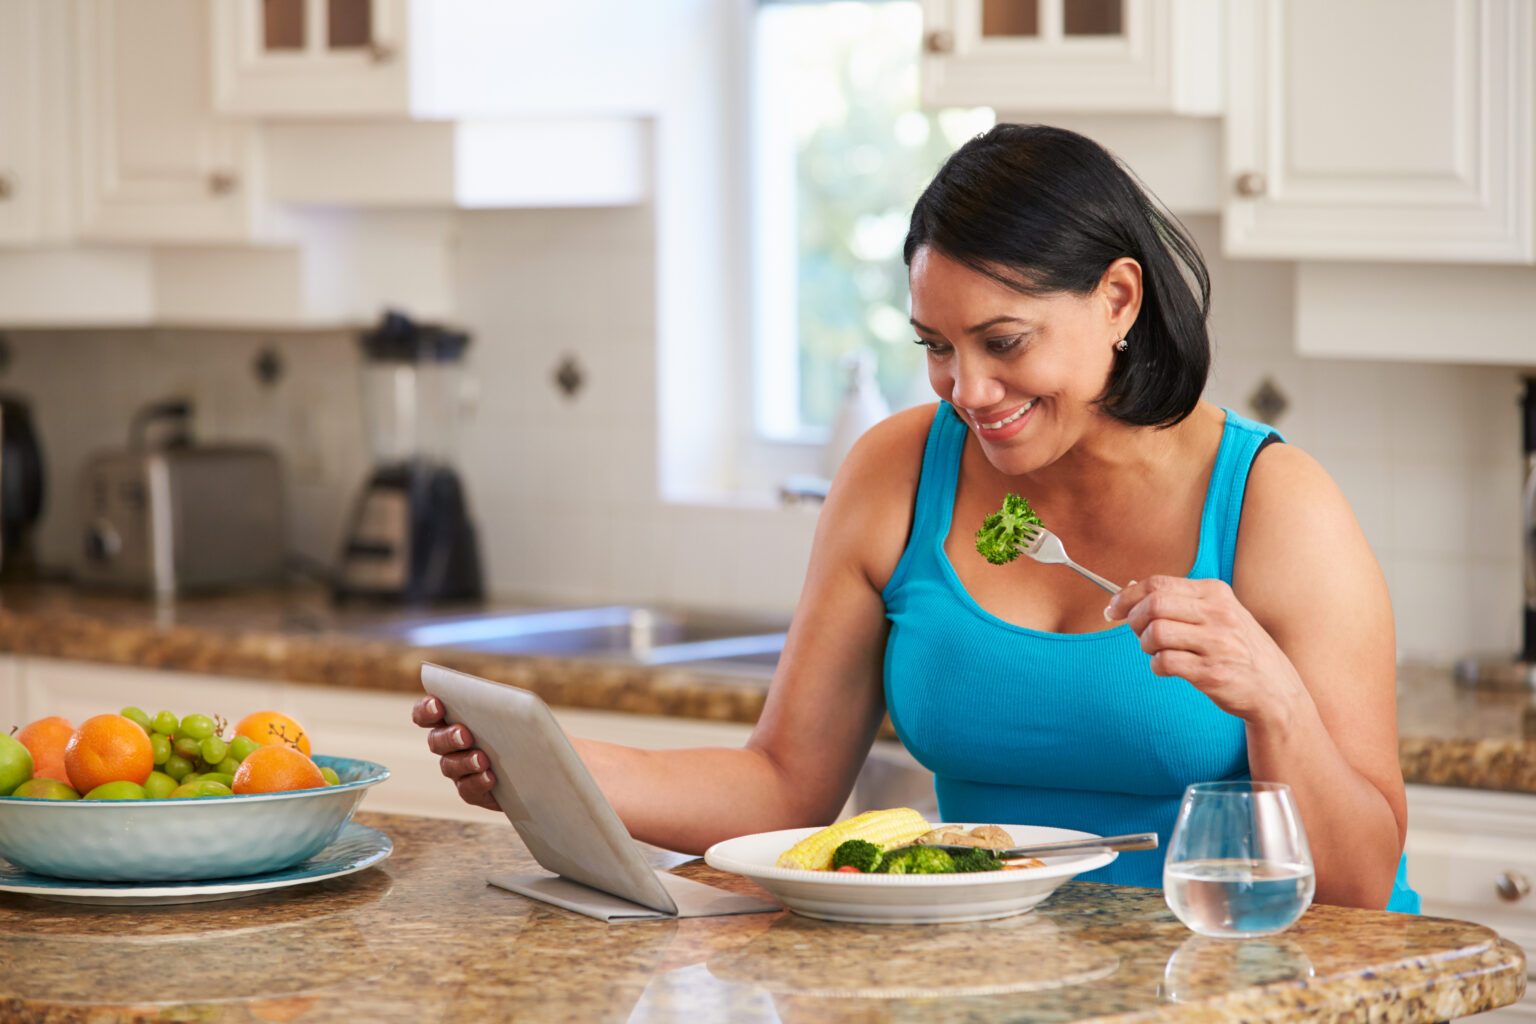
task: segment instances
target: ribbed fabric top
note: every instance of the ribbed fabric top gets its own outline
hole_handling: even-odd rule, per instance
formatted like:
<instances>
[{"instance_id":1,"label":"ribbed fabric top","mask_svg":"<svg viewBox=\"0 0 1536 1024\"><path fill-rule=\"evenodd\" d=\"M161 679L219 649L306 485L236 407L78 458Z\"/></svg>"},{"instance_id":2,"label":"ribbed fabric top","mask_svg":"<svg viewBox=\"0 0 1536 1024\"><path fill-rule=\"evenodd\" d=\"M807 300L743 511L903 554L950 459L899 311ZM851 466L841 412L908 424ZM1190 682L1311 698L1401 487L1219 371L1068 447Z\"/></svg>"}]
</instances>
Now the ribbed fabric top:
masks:
<instances>
[{"instance_id":1,"label":"ribbed fabric top","mask_svg":"<svg viewBox=\"0 0 1536 1024\"><path fill-rule=\"evenodd\" d=\"M1156 676L1128 625L1080 634L1047 633L1010 624L983 610L963 587L943 548L951 523L966 426L948 403L940 404L927 440L908 544L883 594L891 626L885 657L885 691L890 717L903 744L934 776L942 820L1050 825L1102 834L1156 831L1165 852L1184 788L1190 783L1248 778L1245 726L1183 679ZM1226 409L1226 423L1204 503L1197 554L1188 577L1230 580L1248 470L1256 453L1276 432ZM1149 851L1123 854L1107 867L1081 876L1088 880L1161 888L1163 855ZM1417 909L1394 896L1392 909Z\"/></svg>"}]
</instances>

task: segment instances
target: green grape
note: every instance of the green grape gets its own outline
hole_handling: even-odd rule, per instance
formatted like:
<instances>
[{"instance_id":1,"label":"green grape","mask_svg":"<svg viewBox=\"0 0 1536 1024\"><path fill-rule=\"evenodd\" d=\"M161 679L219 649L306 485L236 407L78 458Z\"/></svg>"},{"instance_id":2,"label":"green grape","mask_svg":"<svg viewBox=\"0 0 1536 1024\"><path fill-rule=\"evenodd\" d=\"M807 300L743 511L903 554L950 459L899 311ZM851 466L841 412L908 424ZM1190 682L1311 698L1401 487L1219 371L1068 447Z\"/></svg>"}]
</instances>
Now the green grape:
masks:
<instances>
[{"instance_id":1,"label":"green grape","mask_svg":"<svg viewBox=\"0 0 1536 1024\"><path fill-rule=\"evenodd\" d=\"M233 780L233 775L216 772L210 772L199 775L197 779L198 782L206 782L210 781L217 782L227 787L232 786Z\"/></svg>"},{"instance_id":2,"label":"green grape","mask_svg":"<svg viewBox=\"0 0 1536 1024\"><path fill-rule=\"evenodd\" d=\"M164 765L173 752L171 739L163 733L152 732L150 738L153 754L153 763L157 766Z\"/></svg>"},{"instance_id":3,"label":"green grape","mask_svg":"<svg viewBox=\"0 0 1536 1024\"><path fill-rule=\"evenodd\" d=\"M172 753L162 767L163 772L179 782L187 775L193 772L193 766L189 761L178 754Z\"/></svg>"},{"instance_id":4,"label":"green grape","mask_svg":"<svg viewBox=\"0 0 1536 1024\"><path fill-rule=\"evenodd\" d=\"M121 709L120 714L132 720L147 732L151 731L151 725L149 716L141 709L135 706L127 706Z\"/></svg>"},{"instance_id":5,"label":"green grape","mask_svg":"<svg viewBox=\"0 0 1536 1024\"><path fill-rule=\"evenodd\" d=\"M242 761L261 745L258 742L245 735L238 735L230 743L228 752L230 757L234 758L237 762Z\"/></svg>"},{"instance_id":6,"label":"green grape","mask_svg":"<svg viewBox=\"0 0 1536 1024\"><path fill-rule=\"evenodd\" d=\"M200 742L189 737L179 736L173 742L174 752L190 762L200 756L201 750Z\"/></svg>"},{"instance_id":7,"label":"green grape","mask_svg":"<svg viewBox=\"0 0 1536 1024\"><path fill-rule=\"evenodd\" d=\"M227 755L225 758L212 767L212 770L221 774L228 774L232 776L239 766L239 761Z\"/></svg>"},{"instance_id":8,"label":"green grape","mask_svg":"<svg viewBox=\"0 0 1536 1024\"><path fill-rule=\"evenodd\" d=\"M226 757L228 748L226 742L217 736L210 736L201 740L200 745L201 756L210 766L217 765Z\"/></svg>"},{"instance_id":9,"label":"green grape","mask_svg":"<svg viewBox=\"0 0 1536 1024\"><path fill-rule=\"evenodd\" d=\"M320 766L320 772L325 779L328 785L335 785L339 784L340 780L338 775L334 769L328 766Z\"/></svg>"},{"instance_id":10,"label":"green grape","mask_svg":"<svg viewBox=\"0 0 1536 1024\"><path fill-rule=\"evenodd\" d=\"M175 734L179 725L179 720L173 713L167 710L162 710L155 715L151 723L154 731L170 736Z\"/></svg>"},{"instance_id":11,"label":"green grape","mask_svg":"<svg viewBox=\"0 0 1536 1024\"><path fill-rule=\"evenodd\" d=\"M198 714L191 714L184 717L180 723L179 734L200 741L213 736L217 730L214 722L209 716Z\"/></svg>"},{"instance_id":12,"label":"green grape","mask_svg":"<svg viewBox=\"0 0 1536 1024\"><path fill-rule=\"evenodd\" d=\"M183 776L178 782L182 785L186 785L198 781L202 776L202 774L194 770Z\"/></svg>"},{"instance_id":13,"label":"green grape","mask_svg":"<svg viewBox=\"0 0 1536 1024\"><path fill-rule=\"evenodd\" d=\"M84 795L84 799L101 800L115 800L144 799L146 795L145 787L127 780L104 783L92 789Z\"/></svg>"},{"instance_id":14,"label":"green grape","mask_svg":"<svg viewBox=\"0 0 1536 1024\"><path fill-rule=\"evenodd\" d=\"M146 796L151 799L164 799L177 787L178 781L166 773L159 771L152 771L143 784Z\"/></svg>"}]
</instances>

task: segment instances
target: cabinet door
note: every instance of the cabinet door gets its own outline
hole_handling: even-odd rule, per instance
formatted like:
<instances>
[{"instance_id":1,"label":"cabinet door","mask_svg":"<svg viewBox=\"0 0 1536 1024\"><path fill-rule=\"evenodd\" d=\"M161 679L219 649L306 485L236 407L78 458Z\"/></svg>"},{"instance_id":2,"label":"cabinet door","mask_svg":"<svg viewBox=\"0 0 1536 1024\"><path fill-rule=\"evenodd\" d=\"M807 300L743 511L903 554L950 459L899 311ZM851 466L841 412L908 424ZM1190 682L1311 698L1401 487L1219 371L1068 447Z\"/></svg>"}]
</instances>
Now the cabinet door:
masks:
<instances>
[{"instance_id":1,"label":"cabinet door","mask_svg":"<svg viewBox=\"0 0 1536 1024\"><path fill-rule=\"evenodd\" d=\"M212 0L214 106L223 113L286 116L406 115L410 106L408 7L406 0Z\"/></svg>"},{"instance_id":2,"label":"cabinet door","mask_svg":"<svg viewBox=\"0 0 1536 1024\"><path fill-rule=\"evenodd\" d=\"M923 0L924 28L921 93L926 107L989 105L1003 112L1058 111L1217 113L1220 105L1220 7L1216 0Z\"/></svg>"},{"instance_id":3,"label":"cabinet door","mask_svg":"<svg viewBox=\"0 0 1536 1024\"><path fill-rule=\"evenodd\" d=\"M21 244L57 240L67 233L68 182L74 177L67 141L70 112L67 105L68 5L37 0L8 0L0 5L0 244Z\"/></svg>"},{"instance_id":4,"label":"cabinet door","mask_svg":"<svg viewBox=\"0 0 1536 1024\"><path fill-rule=\"evenodd\" d=\"M215 118L211 107L208 51L209 11L202 0L87 0L80 6L77 34L80 152L80 234L86 238L144 241L208 241L245 239L250 226L250 129L242 123Z\"/></svg>"},{"instance_id":5,"label":"cabinet door","mask_svg":"<svg viewBox=\"0 0 1536 1024\"><path fill-rule=\"evenodd\" d=\"M1530 0L1248 0L1228 6L1227 187L1224 209L1225 248L1228 254L1266 258L1524 262L1533 260L1533 20Z\"/></svg>"}]
</instances>

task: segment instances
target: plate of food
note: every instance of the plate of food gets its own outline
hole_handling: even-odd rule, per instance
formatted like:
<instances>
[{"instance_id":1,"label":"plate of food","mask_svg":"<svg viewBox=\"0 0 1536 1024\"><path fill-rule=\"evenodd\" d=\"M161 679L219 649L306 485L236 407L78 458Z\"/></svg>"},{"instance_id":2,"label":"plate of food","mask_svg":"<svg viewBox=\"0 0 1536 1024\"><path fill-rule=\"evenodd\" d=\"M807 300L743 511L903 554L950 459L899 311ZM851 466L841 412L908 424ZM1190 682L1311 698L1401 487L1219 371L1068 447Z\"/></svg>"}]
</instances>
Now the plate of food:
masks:
<instances>
[{"instance_id":1,"label":"plate of food","mask_svg":"<svg viewBox=\"0 0 1536 1024\"><path fill-rule=\"evenodd\" d=\"M786 908L803 916L835 921L870 923L930 923L990 920L1027 912L1076 875L1108 865L1118 854L1107 852L1000 860L985 852L993 848L1096 838L1093 833L1043 826L978 823L930 824L915 811L903 808L869 812L825 828L797 828L742 836L712 845L704 855L709 866L744 876L766 889ZM978 854L950 854L932 845L957 841L978 848Z\"/></svg>"}]
</instances>

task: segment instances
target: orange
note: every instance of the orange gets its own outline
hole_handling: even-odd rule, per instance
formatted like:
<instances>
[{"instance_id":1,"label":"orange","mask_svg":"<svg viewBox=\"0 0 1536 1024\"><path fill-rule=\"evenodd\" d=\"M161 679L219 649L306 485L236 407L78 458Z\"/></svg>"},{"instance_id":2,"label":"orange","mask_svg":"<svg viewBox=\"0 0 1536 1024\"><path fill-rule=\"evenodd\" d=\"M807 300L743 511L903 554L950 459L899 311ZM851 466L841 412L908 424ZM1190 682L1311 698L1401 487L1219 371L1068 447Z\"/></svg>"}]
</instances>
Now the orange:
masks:
<instances>
[{"instance_id":1,"label":"orange","mask_svg":"<svg viewBox=\"0 0 1536 1024\"><path fill-rule=\"evenodd\" d=\"M60 716L49 716L34 721L23 727L16 735L17 740L30 751L34 761L33 778L50 778L62 782L69 782L64 762L65 747L76 731L69 720Z\"/></svg>"},{"instance_id":2,"label":"orange","mask_svg":"<svg viewBox=\"0 0 1536 1024\"><path fill-rule=\"evenodd\" d=\"M325 781L319 769L308 756L290 747L278 743L257 748L243 760L234 774L231 789L236 794L247 794L281 792L324 787Z\"/></svg>"},{"instance_id":3,"label":"orange","mask_svg":"<svg viewBox=\"0 0 1536 1024\"><path fill-rule=\"evenodd\" d=\"M260 711L249 714L238 723L235 729L236 735L242 735L263 745L284 744L306 755L311 753L310 741L304 729L291 717L275 711Z\"/></svg>"},{"instance_id":4,"label":"orange","mask_svg":"<svg viewBox=\"0 0 1536 1024\"><path fill-rule=\"evenodd\" d=\"M101 714L85 720L65 746L64 763L70 784L81 794L109 782L127 781L142 785L154 768L152 747L148 734L136 723L120 714Z\"/></svg>"}]
</instances>

